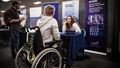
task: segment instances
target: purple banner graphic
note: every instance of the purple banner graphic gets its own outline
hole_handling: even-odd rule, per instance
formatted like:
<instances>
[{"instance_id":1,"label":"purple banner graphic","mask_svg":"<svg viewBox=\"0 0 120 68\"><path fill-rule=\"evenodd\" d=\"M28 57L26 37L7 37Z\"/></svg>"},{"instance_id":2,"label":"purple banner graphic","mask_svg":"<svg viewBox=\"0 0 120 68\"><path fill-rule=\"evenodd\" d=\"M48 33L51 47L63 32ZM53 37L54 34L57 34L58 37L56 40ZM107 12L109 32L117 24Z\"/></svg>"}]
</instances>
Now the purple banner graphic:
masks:
<instances>
[{"instance_id":1,"label":"purple banner graphic","mask_svg":"<svg viewBox=\"0 0 120 68\"><path fill-rule=\"evenodd\" d=\"M106 52L106 37L107 39L106 35L107 34L106 31L107 26L106 28L107 20L107 2L106 1L108 0L86 0L85 4L86 2L86 34L87 32L86 36L86 40L88 45L88 49L102 52Z\"/></svg>"}]
</instances>

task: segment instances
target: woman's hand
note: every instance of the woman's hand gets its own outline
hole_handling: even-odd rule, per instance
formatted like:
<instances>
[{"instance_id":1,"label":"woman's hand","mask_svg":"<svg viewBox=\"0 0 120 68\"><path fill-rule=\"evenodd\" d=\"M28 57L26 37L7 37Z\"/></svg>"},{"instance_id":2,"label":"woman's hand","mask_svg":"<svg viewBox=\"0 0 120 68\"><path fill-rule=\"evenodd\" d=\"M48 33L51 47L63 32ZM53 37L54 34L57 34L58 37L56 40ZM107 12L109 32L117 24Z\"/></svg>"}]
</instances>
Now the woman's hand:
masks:
<instances>
[{"instance_id":1,"label":"woman's hand","mask_svg":"<svg viewBox=\"0 0 120 68\"><path fill-rule=\"evenodd\" d=\"M66 27L69 27L71 25L68 23L69 22L65 23Z\"/></svg>"}]
</instances>

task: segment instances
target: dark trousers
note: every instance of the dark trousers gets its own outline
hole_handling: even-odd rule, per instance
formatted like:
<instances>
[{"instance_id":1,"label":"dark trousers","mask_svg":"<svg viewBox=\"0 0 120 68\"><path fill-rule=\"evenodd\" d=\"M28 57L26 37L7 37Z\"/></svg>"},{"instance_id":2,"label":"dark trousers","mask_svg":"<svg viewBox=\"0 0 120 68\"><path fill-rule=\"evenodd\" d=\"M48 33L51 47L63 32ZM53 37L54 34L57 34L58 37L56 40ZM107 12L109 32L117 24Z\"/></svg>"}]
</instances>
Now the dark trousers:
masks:
<instances>
[{"instance_id":1,"label":"dark trousers","mask_svg":"<svg viewBox=\"0 0 120 68\"><path fill-rule=\"evenodd\" d=\"M11 29L11 39L10 37L11 41L11 48L12 58L15 58L16 55L18 50L19 50L19 45L18 47L19 43L19 32L17 31L12 31Z\"/></svg>"}]
</instances>

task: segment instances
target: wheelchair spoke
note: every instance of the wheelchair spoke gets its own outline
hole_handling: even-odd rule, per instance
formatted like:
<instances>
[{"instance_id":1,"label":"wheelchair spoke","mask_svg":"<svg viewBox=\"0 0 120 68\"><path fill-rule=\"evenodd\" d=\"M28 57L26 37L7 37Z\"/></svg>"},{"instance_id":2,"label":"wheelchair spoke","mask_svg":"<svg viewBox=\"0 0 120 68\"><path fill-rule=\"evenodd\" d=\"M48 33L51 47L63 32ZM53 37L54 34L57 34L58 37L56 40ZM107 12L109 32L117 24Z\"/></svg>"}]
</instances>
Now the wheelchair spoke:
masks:
<instances>
[{"instance_id":1,"label":"wheelchair spoke","mask_svg":"<svg viewBox=\"0 0 120 68\"><path fill-rule=\"evenodd\" d=\"M30 66L31 65L27 63L26 54L23 52L21 52L18 57L17 62L18 60L17 64L19 68L29 68Z\"/></svg>"},{"instance_id":2,"label":"wheelchair spoke","mask_svg":"<svg viewBox=\"0 0 120 68\"><path fill-rule=\"evenodd\" d=\"M55 62L56 62L60 59L56 57L54 60L54 58L50 60L49 64L55 64Z\"/></svg>"},{"instance_id":3,"label":"wheelchair spoke","mask_svg":"<svg viewBox=\"0 0 120 68\"><path fill-rule=\"evenodd\" d=\"M52 59L54 55L53 53L50 53L50 55L49 59Z\"/></svg>"},{"instance_id":4,"label":"wheelchair spoke","mask_svg":"<svg viewBox=\"0 0 120 68\"><path fill-rule=\"evenodd\" d=\"M41 63L40 61L37 67L38 68L59 68L59 58L57 54L55 53L48 53L50 54L46 54L41 60Z\"/></svg>"},{"instance_id":5,"label":"wheelchair spoke","mask_svg":"<svg viewBox=\"0 0 120 68\"><path fill-rule=\"evenodd\" d=\"M50 65L52 66L52 68L55 66L59 66L59 60L58 56L54 53L49 53L50 55L49 54L50 58L46 60L48 65ZM49 67L50 67L51 66L49 66Z\"/></svg>"}]
</instances>

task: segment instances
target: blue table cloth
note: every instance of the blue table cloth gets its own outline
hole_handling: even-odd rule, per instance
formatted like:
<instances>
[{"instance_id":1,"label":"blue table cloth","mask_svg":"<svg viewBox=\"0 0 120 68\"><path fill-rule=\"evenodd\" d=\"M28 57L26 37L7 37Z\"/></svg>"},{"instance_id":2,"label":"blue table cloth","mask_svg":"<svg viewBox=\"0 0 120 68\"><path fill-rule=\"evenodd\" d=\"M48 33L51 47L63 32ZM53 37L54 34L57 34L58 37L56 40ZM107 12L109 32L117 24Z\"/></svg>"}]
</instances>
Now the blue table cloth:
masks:
<instances>
[{"instance_id":1,"label":"blue table cloth","mask_svg":"<svg viewBox=\"0 0 120 68\"><path fill-rule=\"evenodd\" d=\"M78 54L78 51L82 48L86 48L87 47L85 42L84 35L83 33L62 33L61 31L60 35L61 33L61 38L63 41L63 46L65 46L67 50L67 55L66 53L67 60L66 64L67 62L67 65L72 65L73 62Z\"/></svg>"}]
</instances>

